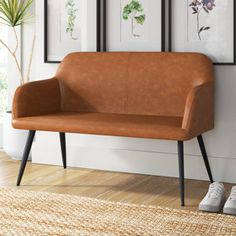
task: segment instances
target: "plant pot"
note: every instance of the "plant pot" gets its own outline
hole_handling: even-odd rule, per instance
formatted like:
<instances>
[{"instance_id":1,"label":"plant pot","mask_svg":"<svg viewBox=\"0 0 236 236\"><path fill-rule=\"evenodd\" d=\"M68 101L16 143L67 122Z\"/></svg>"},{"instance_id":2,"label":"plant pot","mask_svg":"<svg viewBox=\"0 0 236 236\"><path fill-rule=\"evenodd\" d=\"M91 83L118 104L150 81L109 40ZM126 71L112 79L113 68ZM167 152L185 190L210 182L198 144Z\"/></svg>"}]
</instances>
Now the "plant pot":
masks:
<instances>
[{"instance_id":1,"label":"plant pot","mask_svg":"<svg viewBox=\"0 0 236 236\"><path fill-rule=\"evenodd\" d=\"M12 113L10 112L5 112L3 118L3 148L6 153L12 158L17 160L21 160L24 149L25 144L27 139L28 132L24 130L18 130L13 128L12 125Z\"/></svg>"}]
</instances>

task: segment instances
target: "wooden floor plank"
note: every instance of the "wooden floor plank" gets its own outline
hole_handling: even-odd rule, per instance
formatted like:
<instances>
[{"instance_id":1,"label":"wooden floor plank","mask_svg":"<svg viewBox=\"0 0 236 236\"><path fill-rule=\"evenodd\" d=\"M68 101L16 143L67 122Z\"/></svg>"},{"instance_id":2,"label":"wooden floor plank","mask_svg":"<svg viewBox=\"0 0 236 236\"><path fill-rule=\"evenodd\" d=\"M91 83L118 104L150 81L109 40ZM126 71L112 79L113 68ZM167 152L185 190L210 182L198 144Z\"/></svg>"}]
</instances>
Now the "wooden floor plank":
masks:
<instances>
[{"instance_id":1,"label":"wooden floor plank","mask_svg":"<svg viewBox=\"0 0 236 236\"><path fill-rule=\"evenodd\" d=\"M179 191L179 184L178 179L172 178L134 174L111 172L93 170L77 168L69 168L65 170L62 167L46 165L39 165L28 162L25 173L22 180L22 184L19 188L15 185L20 163L19 161L13 160L3 152L0 151L0 187L15 188L25 190L40 191L44 191L57 193L72 194L80 196L93 197L100 199L131 203L163 206L165 207L180 208ZM186 205L185 209L197 210L198 205L208 190L209 182L205 181L186 180ZM232 186L233 185L228 184L225 185L228 195Z\"/></svg>"}]
</instances>

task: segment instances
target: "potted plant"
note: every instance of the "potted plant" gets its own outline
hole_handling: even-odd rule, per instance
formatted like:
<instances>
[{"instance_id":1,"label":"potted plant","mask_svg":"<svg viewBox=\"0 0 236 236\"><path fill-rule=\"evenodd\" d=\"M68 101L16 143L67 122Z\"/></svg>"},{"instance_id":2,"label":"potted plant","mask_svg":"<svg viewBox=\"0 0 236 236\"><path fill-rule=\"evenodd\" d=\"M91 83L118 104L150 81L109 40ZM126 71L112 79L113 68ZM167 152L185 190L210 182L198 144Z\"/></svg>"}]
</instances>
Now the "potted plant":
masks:
<instances>
[{"instance_id":1,"label":"potted plant","mask_svg":"<svg viewBox=\"0 0 236 236\"><path fill-rule=\"evenodd\" d=\"M18 72L19 86L29 82L34 48L36 39L35 35L34 33L32 46L29 59L28 67L26 73L22 70L20 61L17 55L20 47L19 36L17 32L17 27L21 26L32 18L30 11L31 5L32 7L33 0L0 0L0 22L5 25L12 29L15 40L15 47L11 48L7 43L0 39L0 44L7 50L15 65ZM11 123L12 118L11 111L7 111L4 115L3 124L3 145L5 152L13 158L17 159L21 159L22 152L22 148L26 140L27 132L25 131L13 130Z\"/></svg>"}]
</instances>

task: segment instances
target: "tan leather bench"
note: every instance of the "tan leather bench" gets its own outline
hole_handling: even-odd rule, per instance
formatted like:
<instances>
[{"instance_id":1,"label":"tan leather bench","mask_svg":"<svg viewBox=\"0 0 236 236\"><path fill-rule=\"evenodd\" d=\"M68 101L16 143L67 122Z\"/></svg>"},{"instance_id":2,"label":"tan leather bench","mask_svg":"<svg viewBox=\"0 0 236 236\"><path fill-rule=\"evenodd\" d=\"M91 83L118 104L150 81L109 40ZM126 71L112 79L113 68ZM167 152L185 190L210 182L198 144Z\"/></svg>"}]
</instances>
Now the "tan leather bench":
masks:
<instances>
[{"instance_id":1,"label":"tan leather bench","mask_svg":"<svg viewBox=\"0 0 236 236\"><path fill-rule=\"evenodd\" d=\"M66 147L65 132L76 133L103 135L172 140L178 141L179 170L180 178L181 204L184 205L184 159L183 142L197 136L211 183L213 181L206 152L201 134L214 128L214 95L214 82L212 62L205 55L194 53L137 53L115 52L113 53L74 53L67 56L61 64L54 78L47 80L31 82L18 88L15 94L13 106L13 127L17 129L24 129L29 130L29 134L25 149L17 183L19 186L21 181L36 130L59 132L61 144L64 169L66 166Z\"/></svg>"}]
</instances>

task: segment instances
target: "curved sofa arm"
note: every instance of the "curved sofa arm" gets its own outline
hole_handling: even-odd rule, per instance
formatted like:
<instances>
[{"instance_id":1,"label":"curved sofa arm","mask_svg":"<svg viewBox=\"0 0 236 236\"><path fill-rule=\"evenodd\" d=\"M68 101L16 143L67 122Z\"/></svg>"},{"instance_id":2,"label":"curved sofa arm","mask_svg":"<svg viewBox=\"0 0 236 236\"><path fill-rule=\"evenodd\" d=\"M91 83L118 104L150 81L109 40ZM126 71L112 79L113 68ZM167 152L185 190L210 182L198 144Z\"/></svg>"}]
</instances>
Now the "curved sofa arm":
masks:
<instances>
[{"instance_id":1,"label":"curved sofa arm","mask_svg":"<svg viewBox=\"0 0 236 236\"><path fill-rule=\"evenodd\" d=\"M55 77L51 79L38 81L30 82L19 87L17 89L14 96L13 105L13 119L24 117L41 115L56 112L60 110L60 99L61 101L59 82Z\"/></svg>"},{"instance_id":2,"label":"curved sofa arm","mask_svg":"<svg viewBox=\"0 0 236 236\"><path fill-rule=\"evenodd\" d=\"M214 84L215 83L211 82L210 83L206 83L195 87L190 91L187 97L184 114L182 125L182 128L189 131L193 136L197 136L205 132L214 128Z\"/></svg>"}]
</instances>

